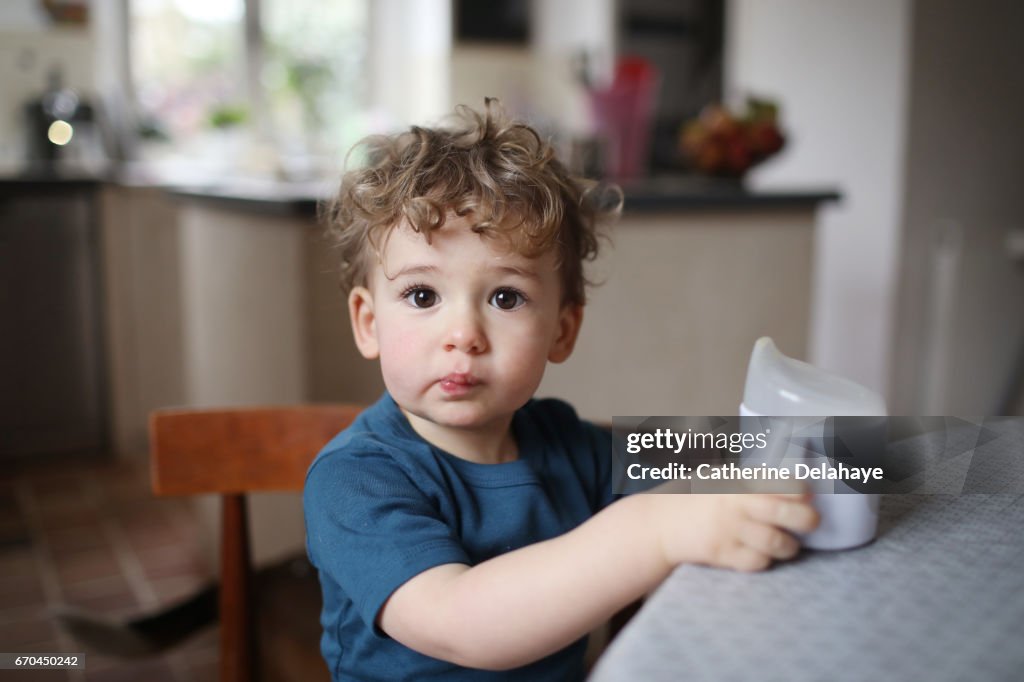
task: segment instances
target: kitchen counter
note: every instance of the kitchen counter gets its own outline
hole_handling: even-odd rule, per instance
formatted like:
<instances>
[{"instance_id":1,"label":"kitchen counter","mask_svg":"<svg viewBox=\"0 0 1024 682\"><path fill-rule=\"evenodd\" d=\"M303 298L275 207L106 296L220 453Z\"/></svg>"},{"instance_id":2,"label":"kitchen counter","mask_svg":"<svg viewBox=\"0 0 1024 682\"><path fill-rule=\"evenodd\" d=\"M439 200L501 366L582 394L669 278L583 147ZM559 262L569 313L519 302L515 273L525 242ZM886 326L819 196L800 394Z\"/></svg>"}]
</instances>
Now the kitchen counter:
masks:
<instances>
[{"instance_id":1,"label":"kitchen counter","mask_svg":"<svg viewBox=\"0 0 1024 682\"><path fill-rule=\"evenodd\" d=\"M784 209L814 207L823 202L837 201L841 198L836 190L818 188L789 190L749 191L739 183L711 178L680 176L653 178L622 185L625 197L624 210L633 213L688 210L741 210ZM178 186L170 188L173 195L185 199L196 200L218 207L247 210L277 215L316 216L319 202L330 197L335 188L333 182L303 183L246 180L237 182Z\"/></svg>"},{"instance_id":2,"label":"kitchen counter","mask_svg":"<svg viewBox=\"0 0 1024 682\"><path fill-rule=\"evenodd\" d=\"M97 189L103 181L98 178L87 176L32 176L14 176L0 177L0 196L13 196L27 194L52 193L57 191L87 189Z\"/></svg>"},{"instance_id":3,"label":"kitchen counter","mask_svg":"<svg viewBox=\"0 0 1024 682\"><path fill-rule=\"evenodd\" d=\"M268 215L309 217L316 216L320 203L331 196L336 186L336 180L293 182L248 178L239 178L221 181L192 183L152 182L135 172L101 175L71 174L43 175L15 175L0 177L0 193L47 191L57 187L95 187L103 183L131 187L158 187L181 199L199 201L214 207L263 213ZM633 213L686 210L751 210L813 207L825 202L840 201L840 194L832 188L811 188L784 190L751 191L734 181L694 176L666 176L646 179L622 185L625 197L624 210Z\"/></svg>"},{"instance_id":4,"label":"kitchen counter","mask_svg":"<svg viewBox=\"0 0 1024 682\"><path fill-rule=\"evenodd\" d=\"M586 324L572 362L550 368L540 392L570 399L584 416L605 420L616 414L661 413L671 405L676 413L727 413L738 404L747 359L754 339L768 334L791 356L804 357L808 337L814 227L819 204L840 198L831 190L748 192L738 185L703 178L656 178L625 186L623 217L610 229L611 242L590 269L592 280L601 283L590 291ZM188 403L207 404L242 401L356 400L366 396L341 393L336 387L353 385L353 378L376 388L366 366L350 348L345 308L337 293L333 257L316 216L318 206L333 190L332 184L235 180L221 183L171 187L167 195L179 216L182 284L187 335L197 336L185 345L200 353L187 361ZM263 362L247 366L238 348L254 349L271 313L282 314L262 351ZM224 317L227 309L261 311L260 315ZM312 310L331 310L331 325ZM288 345L282 330L294 330ZM266 366L279 369L276 382Z\"/></svg>"}]
</instances>

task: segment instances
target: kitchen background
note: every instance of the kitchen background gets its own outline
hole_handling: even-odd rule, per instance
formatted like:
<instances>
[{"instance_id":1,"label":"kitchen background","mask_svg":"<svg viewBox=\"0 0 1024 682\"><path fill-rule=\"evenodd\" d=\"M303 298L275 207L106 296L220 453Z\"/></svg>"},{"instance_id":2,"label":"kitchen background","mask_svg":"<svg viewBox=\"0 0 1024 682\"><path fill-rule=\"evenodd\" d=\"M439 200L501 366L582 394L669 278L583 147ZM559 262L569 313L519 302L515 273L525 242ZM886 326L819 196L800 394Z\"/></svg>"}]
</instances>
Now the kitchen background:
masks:
<instances>
[{"instance_id":1,"label":"kitchen background","mask_svg":"<svg viewBox=\"0 0 1024 682\"><path fill-rule=\"evenodd\" d=\"M715 373L740 376L755 331L782 337L781 348L885 394L893 414L1020 414L1024 361L1024 88L1024 6L1011 0L846 0L544 0L480 3L452 0L9 0L0 4L0 317L0 454L18 466L46 454L99 450L129 463L144 464L146 413L164 405L343 399L368 400L379 388L372 365L352 362L343 305L325 285L329 262L315 244L314 199L328 191L351 144L366 134L439 119L455 105L494 96L552 136L573 164L626 179L626 211L609 259L634 279L640 293L597 288L586 334L607 341L606 355L577 354L578 374L556 372L547 387L578 403L585 415L608 420L616 400L589 366L626 365L650 384L649 400L664 412L717 411L739 400L734 383L715 393ZM695 176L679 148L682 125L718 99L739 109L748 94L777 102L786 146L743 177L743 184ZM637 117L650 144L635 177L617 167L590 103L611 86L617 63L632 54L657 73L651 115ZM271 557L301 545L301 518L274 500L256 508L256 522L273 530L257 542L257 557ZM68 106L75 137L59 150L38 132L43 102ZM637 301L639 325L627 329L599 306L620 296ZM664 365L709 365L658 386ZM711 337L688 337L693 319L709 319ZM209 571L215 538L207 532L199 570ZM150 593L130 604L153 605L172 593ZM693 297L675 310L670 285ZM797 195L783 212L765 206ZM653 197L671 209L640 210ZM725 324L736 316L750 321L744 328ZM78 101L50 97L72 90ZM736 259L736 271L717 272Z\"/></svg>"},{"instance_id":2,"label":"kitchen background","mask_svg":"<svg viewBox=\"0 0 1024 682\"><path fill-rule=\"evenodd\" d=\"M0 6L0 165L9 175L21 171L28 143L23 105L42 94L53 72L102 112L108 152L150 162L146 174L192 182L206 174L316 179L337 171L342 153L360 136L413 122L437 120L455 104L494 96L566 141L587 135L593 125L578 74L582 54L594 79L607 77L615 54L643 54L661 67L660 110L653 121L670 130L723 93L734 101L748 93L769 95L780 103L789 143L779 156L748 174L747 186L754 189L832 186L842 192L842 201L822 206L817 239L808 359L882 391L899 412L990 413L1002 406L1021 343L1020 275L1007 251L1007 240L1020 235L1019 160L1024 138L1017 128L1022 96L1017 3L990 0L970 9L955 2L659 2L651 0L499 3L511 30L458 36L449 0L324 3L161 0L49 3L13 0ZM947 330L928 323L935 249L947 233L955 235L958 258ZM76 150L86 167L97 162L95 149ZM55 22L42 7L65 7L64 22ZM720 44L694 35L721 30ZM76 23L74 8L85 8L83 23Z\"/></svg>"}]
</instances>

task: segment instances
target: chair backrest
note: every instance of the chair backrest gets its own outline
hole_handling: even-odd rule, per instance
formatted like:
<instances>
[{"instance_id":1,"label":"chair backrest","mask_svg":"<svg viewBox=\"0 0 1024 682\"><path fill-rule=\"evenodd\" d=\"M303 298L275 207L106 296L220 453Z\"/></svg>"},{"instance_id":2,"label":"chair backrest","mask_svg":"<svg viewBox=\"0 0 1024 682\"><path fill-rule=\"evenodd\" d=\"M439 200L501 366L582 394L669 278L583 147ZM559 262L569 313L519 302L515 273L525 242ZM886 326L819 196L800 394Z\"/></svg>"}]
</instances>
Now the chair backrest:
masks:
<instances>
[{"instance_id":1,"label":"chair backrest","mask_svg":"<svg viewBox=\"0 0 1024 682\"><path fill-rule=\"evenodd\" d=\"M220 617L220 679L227 681L251 680L256 676L254 616L251 591L252 569L250 556L245 493L257 491L301 491L306 472L315 455L332 437L351 423L363 408L353 405L303 405L280 407L249 407L214 409L170 409L154 411L150 416L151 478L155 495L221 494L222 505Z\"/></svg>"}]
</instances>

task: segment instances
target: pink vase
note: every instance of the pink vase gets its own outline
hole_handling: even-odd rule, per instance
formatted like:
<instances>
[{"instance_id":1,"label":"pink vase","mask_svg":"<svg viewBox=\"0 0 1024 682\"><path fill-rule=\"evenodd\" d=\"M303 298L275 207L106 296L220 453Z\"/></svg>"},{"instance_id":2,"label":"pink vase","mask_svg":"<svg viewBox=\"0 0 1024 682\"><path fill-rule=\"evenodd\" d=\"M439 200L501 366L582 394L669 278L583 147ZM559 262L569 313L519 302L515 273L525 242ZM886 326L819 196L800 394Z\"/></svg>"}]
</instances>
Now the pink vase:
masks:
<instances>
[{"instance_id":1,"label":"pink vase","mask_svg":"<svg viewBox=\"0 0 1024 682\"><path fill-rule=\"evenodd\" d=\"M652 134L653 116L659 81L657 72L649 62L636 56L620 59L616 67L615 77L610 87L602 90L593 90L589 92L591 110L598 134L604 141L604 164L605 176L611 180L626 181L638 178L646 173Z\"/></svg>"}]
</instances>

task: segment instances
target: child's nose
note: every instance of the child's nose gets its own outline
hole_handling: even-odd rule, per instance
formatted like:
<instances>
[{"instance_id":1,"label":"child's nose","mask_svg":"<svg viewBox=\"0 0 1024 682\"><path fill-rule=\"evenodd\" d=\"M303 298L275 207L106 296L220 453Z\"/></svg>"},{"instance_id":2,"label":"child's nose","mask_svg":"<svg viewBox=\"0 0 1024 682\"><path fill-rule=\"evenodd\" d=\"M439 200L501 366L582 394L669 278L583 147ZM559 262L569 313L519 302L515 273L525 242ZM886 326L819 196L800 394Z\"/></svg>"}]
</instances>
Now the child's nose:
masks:
<instances>
[{"instance_id":1,"label":"child's nose","mask_svg":"<svg viewBox=\"0 0 1024 682\"><path fill-rule=\"evenodd\" d=\"M468 306L463 309L454 311L448 325L445 341L445 350L457 350L467 353L481 353L487 349L487 342L485 333L478 313Z\"/></svg>"}]
</instances>

